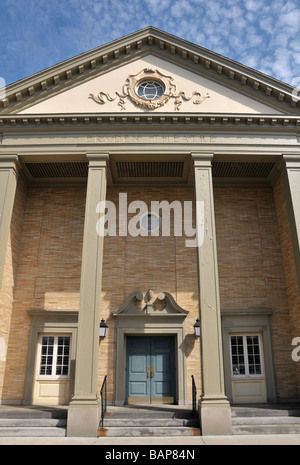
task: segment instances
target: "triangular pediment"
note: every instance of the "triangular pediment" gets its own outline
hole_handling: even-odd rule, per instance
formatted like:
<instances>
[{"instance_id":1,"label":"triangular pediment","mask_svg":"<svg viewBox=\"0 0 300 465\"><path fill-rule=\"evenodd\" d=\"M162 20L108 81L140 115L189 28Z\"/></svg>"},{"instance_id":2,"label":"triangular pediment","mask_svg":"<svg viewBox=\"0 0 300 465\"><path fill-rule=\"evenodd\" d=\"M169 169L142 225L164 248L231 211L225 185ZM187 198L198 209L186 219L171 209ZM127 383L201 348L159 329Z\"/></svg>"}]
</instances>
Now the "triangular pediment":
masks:
<instances>
[{"instance_id":1,"label":"triangular pediment","mask_svg":"<svg viewBox=\"0 0 300 465\"><path fill-rule=\"evenodd\" d=\"M90 113L143 112L177 112L181 111L193 113L209 113L282 114L278 110L257 100L240 93L213 80L182 68L178 64L174 64L154 55L149 55L124 65L66 91L42 101L20 112L20 114L61 114ZM136 95L136 82L144 83L146 78L150 82L164 82L166 87L167 102L162 101L160 106L156 106L156 101L143 99Z\"/></svg>"},{"instance_id":2,"label":"triangular pediment","mask_svg":"<svg viewBox=\"0 0 300 465\"><path fill-rule=\"evenodd\" d=\"M140 112L165 113L177 112L196 113L218 113L298 115L300 111L299 104L293 97L293 88L276 80L219 55L153 28L149 27L57 65L11 85L6 88L6 97L0 104L0 114L28 115L33 114L83 114ZM171 84L170 96L162 106L152 108L140 106L131 96L126 85L131 76L139 76L145 70L153 70L168 79Z\"/></svg>"}]
</instances>

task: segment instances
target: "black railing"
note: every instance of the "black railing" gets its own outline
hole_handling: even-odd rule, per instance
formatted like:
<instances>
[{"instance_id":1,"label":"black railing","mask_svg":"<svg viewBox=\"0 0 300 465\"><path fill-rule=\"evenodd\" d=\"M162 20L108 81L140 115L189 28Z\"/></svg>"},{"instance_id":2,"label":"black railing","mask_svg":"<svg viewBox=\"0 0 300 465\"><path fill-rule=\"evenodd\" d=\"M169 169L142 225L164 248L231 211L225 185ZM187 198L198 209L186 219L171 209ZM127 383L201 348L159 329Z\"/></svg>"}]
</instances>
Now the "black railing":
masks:
<instances>
[{"instance_id":1,"label":"black railing","mask_svg":"<svg viewBox=\"0 0 300 465\"><path fill-rule=\"evenodd\" d=\"M194 415L197 415L197 390L193 374L192 377L192 407Z\"/></svg>"},{"instance_id":2,"label":"black railing","mask_svg":"<svg viewBox=\"0 0 300 465\"><path fill-rule=\"evenodd\" d=\"M101 413L100 426L103 430L104 421L104 417L107 410L107 374L104 378L100 392L101 402Z\"/></svg>"}]
</instances>

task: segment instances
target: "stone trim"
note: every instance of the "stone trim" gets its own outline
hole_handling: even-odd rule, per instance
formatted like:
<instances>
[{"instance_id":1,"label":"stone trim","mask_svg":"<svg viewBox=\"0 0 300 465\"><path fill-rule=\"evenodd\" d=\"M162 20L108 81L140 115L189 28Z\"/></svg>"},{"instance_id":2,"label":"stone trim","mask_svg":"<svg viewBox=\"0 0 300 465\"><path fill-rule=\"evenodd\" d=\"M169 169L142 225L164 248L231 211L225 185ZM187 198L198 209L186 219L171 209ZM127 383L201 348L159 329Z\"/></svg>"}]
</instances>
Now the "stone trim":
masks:
<instances>
[{"instance_id":1,"label":"stone trim","mask_svg":"<svg viewBox=\"0 0 300 465\"><path fill-rule=\"evenodd\" d=\"M73 393L75 370L75 360L78 318L78 311L47 310L41 309L32 309L27 312L31 318L31 325L29 341L27 366L25 383L24 400L24 405L31 405L33 401L33 391L34 387L36 366L38 341L41 334L46 333L53 333L57 334L62 333L70 333L72 338L70 376L70 393Z\"/></svg>"},{"instance_id":2,"label":"stone trim","mask_svg":"<svg viewBox=\"0 0 300 465\"><path fill-rule=\"evenodd\" d=\"M181 320L177 317L173 319L171 318L149 316L144 318L135 318L131 316L120 318L116 315L117 319L116 328L116 368L115 377L116 381L115 392L115 405L123 405L126 400L126 347L126 336L157 335L175 336L175 351L177 374L176 396L178 405L190 404L191 400L187 399L187 381L186 376L185 341L184 316L181 317Z\"/></svg>"},{"instance_id":3,"label":"stone trim","mask_svg":"<svg viewBox=\"0 0 300 465\"><path fill-rule=\"evenodd\" d=\"M144 296L142 292L136 291L130 293L121 307L112 313L116 320L116 369L115 405L123 405L126 400L126 337L130 335L136 336L141 335L158 335L175 336L175 352L177 377L176 390L176 400L179 405L189 403L189 401L186 397L186 377L185 336L185 332L184 321L189 312L181 308L177 303L171 294L165 291L157 294L157 298L153 300L154 293L150 289Z\"/></svg>"},{"instance_id":4,"label":"stone trim","mask_svg":"<svg viewBox=\"0 0 300 465\"><path fill-rule=\"evenodd\" d=\"M222 323L223 345L224 362L225 386L226 394L230 401L232 401L231 365L230 358L229 334L233 332L239 332L243 333L248 332L254 332L261 333L262 337L264 360L264 367L266 378L268 402L272 403L276 403L276 391L273 358L271 330L271 316L273 312L271 309L237 309L226 311L222 310Z\"/></svg>"}]
</instances>

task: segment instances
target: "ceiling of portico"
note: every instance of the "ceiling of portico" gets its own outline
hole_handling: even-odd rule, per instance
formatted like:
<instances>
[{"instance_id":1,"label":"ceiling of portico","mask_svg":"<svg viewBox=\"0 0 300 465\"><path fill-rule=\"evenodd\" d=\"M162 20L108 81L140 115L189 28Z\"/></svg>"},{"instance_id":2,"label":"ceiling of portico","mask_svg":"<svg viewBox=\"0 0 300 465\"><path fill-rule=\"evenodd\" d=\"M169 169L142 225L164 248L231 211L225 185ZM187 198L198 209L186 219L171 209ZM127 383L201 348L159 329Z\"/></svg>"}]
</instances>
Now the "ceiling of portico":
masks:
<instances>
[{"instance_id":1,"label":"ceiling of portico","mask_svg":"<svg viewBox=\"0 0 300 465\"><path fill-rule=\"evenodd\" d=\"M150 156L144 156L142 161L135 158L111 157L108 169L108 186L135 186L139 185L144 187L155 185L162 187L171 186L188 186L193 184L193 168L190 157L183 155L161 161ZM278 165L275 160L263 160L255 162L251 161L212 161L212 175L215 183L230 184L270 185ZM71 184L86 184L88 175L88 162L83 161L69 162L36 162L24 161L23 166L23 173L29 185L56 185Z\"/></svg>"}]
</instances>

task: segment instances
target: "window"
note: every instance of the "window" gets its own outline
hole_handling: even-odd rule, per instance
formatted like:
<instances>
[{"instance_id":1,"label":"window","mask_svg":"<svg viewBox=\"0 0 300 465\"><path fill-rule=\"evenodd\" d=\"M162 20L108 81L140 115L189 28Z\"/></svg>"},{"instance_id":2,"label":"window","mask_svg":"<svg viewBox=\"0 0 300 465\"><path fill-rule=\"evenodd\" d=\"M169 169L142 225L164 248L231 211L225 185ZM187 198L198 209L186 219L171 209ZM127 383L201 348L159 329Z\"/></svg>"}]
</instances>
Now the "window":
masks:
<instances>
[{"instance_id":1,"label":"window","mask_svg":"<svg viewBox=\"0 0 300 465\"><path fill-rule=\"evenodd\" d=\"M146 232L153 232L151 233L157 232L160 226L160 216L155 213L146 213L141 216L140 221L140 225L142 229Z\"/></svg>"},{"instance_id":2,"label":"window","mask_svg":"<svg viewBox=\"0 0 300 465\"><path fill-rule=\"evenodd\" d=\"M158 99L164 94L165 90L164 86L162 83L155 81L145 81L140 84L139 84L137 88L137 92L138 96L144 99L149 100L154 100Z\"/></svg>"},{"instance_id":3,"label":"window","mask_svg":"<svg viewBox=\"0 0 300 465\"><path fill-rule=\"evenodd\" d=\"M62 336L42 335L40 341L40 355L39 372L39 376L54 377L52 378L63 377L69 377L70 353L70 344L71 340L70 336Z\"/></svg>"},{"instance_id":4,"label":"window","mask_svg":"<svg viewBox=\"0 0 300 465\"><path fill-rule=\"evenodd\" d=\"M263 374L262 369L261 349L260 340L260 335L254 335L250 334L248 335L231 335L230 338L231 360L232 368L232 375L235 377L240 376L249 377L256 376L260 376Z\"/></svg>"}]
</instances>

